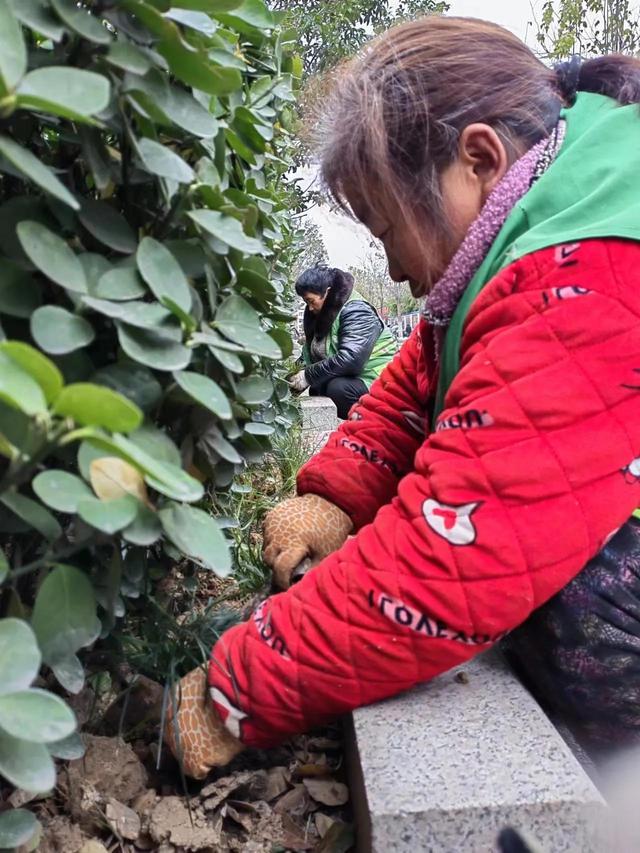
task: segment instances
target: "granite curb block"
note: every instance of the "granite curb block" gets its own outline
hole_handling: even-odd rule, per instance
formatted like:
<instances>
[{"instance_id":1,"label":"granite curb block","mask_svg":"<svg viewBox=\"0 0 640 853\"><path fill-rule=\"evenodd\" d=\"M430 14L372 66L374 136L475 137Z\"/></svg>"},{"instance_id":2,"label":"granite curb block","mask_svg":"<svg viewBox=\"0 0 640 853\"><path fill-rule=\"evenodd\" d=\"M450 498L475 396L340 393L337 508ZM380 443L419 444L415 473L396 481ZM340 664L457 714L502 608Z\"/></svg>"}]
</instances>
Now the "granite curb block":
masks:
<instances>
[{"instance_id":1,"label":"granite curb block","mask_svg":"<svg viewBox=\"0 0 640 853\"><path fill-rule=\"evenodd\" d=\"M507 825L527 831L549 853L600 853L608 848L605 839L606 803L547 716L509 668L498 651L494 649L467 664L394 699L358 710L353 716L353 734L351 747L352 785L356 807L360 853L481 853L494 850L498 832Z\"/></svg>"},{"instance_id":2,"label":"granite curb block","mask_svg":"<svg viewBox=\"0 0 640 853\"><path fill-rule=\"evenodd\" d=\"M324 446L330 435L337 427L338 423L336 406L330 398L304 396L299 399L302 418L302 442L307 452L311 455L317 452Z\"/></svg>"}]
</instances>

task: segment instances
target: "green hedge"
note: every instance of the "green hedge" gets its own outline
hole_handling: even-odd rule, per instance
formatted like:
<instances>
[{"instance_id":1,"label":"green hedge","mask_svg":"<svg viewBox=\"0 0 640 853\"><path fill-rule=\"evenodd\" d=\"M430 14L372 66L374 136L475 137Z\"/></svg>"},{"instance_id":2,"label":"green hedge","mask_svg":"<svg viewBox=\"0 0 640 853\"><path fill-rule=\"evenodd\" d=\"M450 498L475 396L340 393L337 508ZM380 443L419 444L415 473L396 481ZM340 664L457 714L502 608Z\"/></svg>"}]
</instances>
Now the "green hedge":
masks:
<instances>
[{"instance_id":1,"label":"green hedge","mask_svg":"<svg viewBox=\"0 0 640 853\"><path fill-rule=\"evenodd\" d=\"M225 576L233 568L225 531L207 511L209 490L230 488L237 474L269 450L271 438L289 428L295 415L281 374L292 349L288 328L287 268L296 249L292 213L299 199L281 178L290 165L288 128L301 64L294 51L296 37L258 0L145 0L0 0L0 537L0 775L28 791L46 791L54 781L51 755L72 756L79 750L73 715L61 699L32 685L43 663L66 691L79 692L85 679L81 650L108 636L133 601L178 558ZM0 848L14 846L35 826L27 811L0 815Z\"/></svg>"}]
</instances>

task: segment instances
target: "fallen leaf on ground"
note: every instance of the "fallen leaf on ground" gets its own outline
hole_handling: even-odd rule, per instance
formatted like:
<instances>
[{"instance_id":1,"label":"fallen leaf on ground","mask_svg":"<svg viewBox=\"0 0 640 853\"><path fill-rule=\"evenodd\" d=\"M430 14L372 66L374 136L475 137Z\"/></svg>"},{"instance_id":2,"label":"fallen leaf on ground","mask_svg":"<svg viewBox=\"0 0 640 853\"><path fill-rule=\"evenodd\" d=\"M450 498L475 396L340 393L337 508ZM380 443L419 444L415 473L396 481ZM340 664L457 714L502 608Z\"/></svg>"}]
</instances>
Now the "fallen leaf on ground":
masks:
<instances>
[{"instance_id":1,"label":"fallen leaf on ground","mask_svg":"<svg viewBox=\"0 0 640 853\"><path fill-rule=\"evenodd\" d=\"M322 812L316 812L315 816L315 823L317 831L322 839L336 822L337 822L335 818L330 817Z\"/></svg>"},{"instance_id":2,"label":"fallen leaf on ground","mask_svg":"<svg viewBox=\"0 0 640 853\"><path fill-rule=\"evenodd\" d=\"M239 771L228 776L222 778L206 786L201 790L200 795L204 809L209 811L216 808L239 789L249 784L257 773L264 773L264 771Z\"/></svg>"},{"instance_id":3,"label":"fallen leaf on ground","mask_svg":"<svg viewBox=\"0 0 640 853\"><path fill-rule=\"evenodd\" d=\"M267 779L265 791L263 797L265 801L269 802L288 790L290 781L290 774L287 768L278 766L270 769L267 773Z\"/></svg>"},{"instance_id":4,"label":"fallen leaf on ground","mask_svg":"<svg viewBox=\"0 0 640 853\"><path fill-rule=\"evenodd\" d=\"M311 799L307 790L303 785L297 785L281 797L275 805L274 810L275 814L301 816L305 816L310 810L315 810L316 806Z\"/></svg>"},{"instance_id":5,"label":"fallen leaf on ground","mask_svg":"<svg viewBox=\"0 0 640 853\"><path fill-rule=\"evenodd\" d=\"M319 843L314 849L314 853L346 853L351 849L355 842L355 834L353 826L350 824L339 822L335 822Z\"/></svg>"},{"instance_id":6,"label":"fallen leaf on ground","mask_svg":"<svg viewBox=\"0 0 640 853\"><path fill-rule=\"evenodd\" d=\"M318 779L310 778L303 780L303 784L311 796L315 801L328 806L336 806L343 805L349 801L349 791L347 786L332 779Z\"/></svg>"},{"instance_id":7,"label":"fallen leaf on ground","mask_svg":"<svg viewBox=\"0 0 640 853\"><path fill-rule=\"evenodd\" d=\"M312 763L298 765L295 769L296 775L301 778L326 777L330 773L332 769L328 763L324 763L310 764Z\"/></svg>"}]
</instances>

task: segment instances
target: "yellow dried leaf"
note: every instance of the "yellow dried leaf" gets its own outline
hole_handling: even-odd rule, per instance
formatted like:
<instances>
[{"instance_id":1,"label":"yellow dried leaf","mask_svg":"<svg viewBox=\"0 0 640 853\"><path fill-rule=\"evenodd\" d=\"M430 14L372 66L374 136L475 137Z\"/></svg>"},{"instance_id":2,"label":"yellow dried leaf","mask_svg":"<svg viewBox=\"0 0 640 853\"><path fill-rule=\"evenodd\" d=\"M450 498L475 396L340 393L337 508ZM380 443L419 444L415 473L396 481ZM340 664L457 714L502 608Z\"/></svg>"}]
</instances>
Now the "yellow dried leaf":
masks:
<instances>
[{"instance_id":1,"label":"yellow dried leaf","mask_svg":"<svg viewBox=\"0 0 640 853\"><path fill-rule=\"evenodd\" d=\"M149 504L147 489L141 474L136 468L118 457L104 457L92 461L90 465L90 479L93 490L99 499L107 501L118 499L128 495L133 496L145 504Z\"/></svg>"}]
</instances>

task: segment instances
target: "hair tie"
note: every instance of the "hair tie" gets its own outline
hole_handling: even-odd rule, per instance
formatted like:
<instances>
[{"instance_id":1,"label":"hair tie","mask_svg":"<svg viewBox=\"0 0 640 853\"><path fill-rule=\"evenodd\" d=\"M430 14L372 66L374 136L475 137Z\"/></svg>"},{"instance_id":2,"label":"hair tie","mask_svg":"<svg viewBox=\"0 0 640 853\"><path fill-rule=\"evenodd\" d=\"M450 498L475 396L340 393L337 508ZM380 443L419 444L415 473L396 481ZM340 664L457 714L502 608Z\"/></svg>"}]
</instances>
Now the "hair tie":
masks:
<instances>
[{"instance_id":1,"label":"hair tie","mask_svg":"<svg viewBox=\"0 0 640 853\"><path fill-rule=\"evenodd\" d=\"M575 102L579 86L582 65L582 58L578 55L573 55L569 60L559 63L554 67L560 92L565 101L572 107Z\"/></svg>"}]
</instances>

